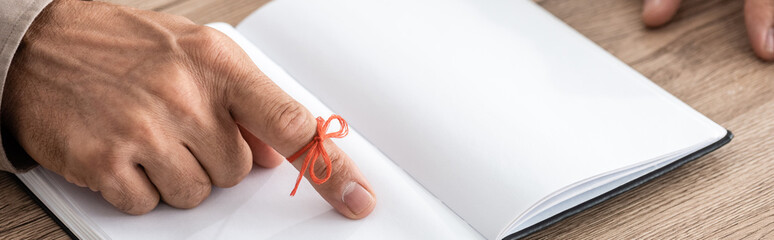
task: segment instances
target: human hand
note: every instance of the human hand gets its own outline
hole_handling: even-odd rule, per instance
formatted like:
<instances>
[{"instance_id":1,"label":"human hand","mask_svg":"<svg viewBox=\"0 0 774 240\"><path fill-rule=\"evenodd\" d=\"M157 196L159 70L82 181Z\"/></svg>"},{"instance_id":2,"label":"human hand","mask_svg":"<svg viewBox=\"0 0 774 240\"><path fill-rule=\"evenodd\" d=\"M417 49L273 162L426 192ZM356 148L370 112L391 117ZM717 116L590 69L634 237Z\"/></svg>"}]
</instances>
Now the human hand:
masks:
<instances>
[{"instance_id":1,"label":"human hand","mask_svg":"<svg viewBox=\"0 0 774 240\"><path fill-rule=\"evenodd\" d=\"M100 192L107 201L128 214L142 214L150 211L162 200L173 207L188 208L196 206L208 196L212 186L231 187L241 181L255 164L264 167L277 166L312 140L317 124L311 113L285 93L260 71L238 45L226 36L211 28L197 25L182 17L95 2L56 0L38 16L26 34L13 60L6 82L2 103L2 125L7 139L14 139L38 164L61 175L70 182ZM327 182L314 186L321 196L343 215L354 220L365 217L374 209L375 201L370 186L350 158L330 140L325 140L325 146L332 159L332 176ZM317 176L325 176L325 167L318 160ZM300 170L302 160L293 163Z\"/></svg>"},{"instance_id":2,"label":"human hand","mask_svg":"<svg viewBox=\"0 0 774 240\"><path fill-rule=\"evenodd\" d=\"M746 0L744 8L745 20L749 39L753 49L757 56L765 60L774 60L774 0ZM650 27L655 27L663 25L670 21L672 17L676 14L680 4L680 0L644 0L642 17L644 24Z\"/></svg>"}]
</instances>

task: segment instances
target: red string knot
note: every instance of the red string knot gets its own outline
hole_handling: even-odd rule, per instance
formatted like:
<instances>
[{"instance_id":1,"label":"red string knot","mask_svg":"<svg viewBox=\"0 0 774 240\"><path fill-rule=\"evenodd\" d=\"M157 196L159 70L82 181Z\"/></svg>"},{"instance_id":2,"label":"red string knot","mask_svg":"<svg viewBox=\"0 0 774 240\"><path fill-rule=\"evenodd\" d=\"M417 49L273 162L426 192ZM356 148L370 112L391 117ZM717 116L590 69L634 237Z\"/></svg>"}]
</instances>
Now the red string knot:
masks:
<instances>
[{"instance_id":1,"label":"red string knot","mask_svg":"<svg viewBox=\"0 0 774 240\"><path fill-rule=\"evenodd\" d=\"M330 158L324 146L324 141L329 138L342 138L347 135L349 129L346 121L338 115L331 115L326 121L321 117L316 117L317 125L317 130L314 138L304 147L286 159L291 163L303 154L308 151L301 168L294 188L290 195L294 196L299 186L301 180L308 167L311 181L317 184L321 184L325 182L330 178L332 165ZM321 178L318 178L314 170L316 162L321 155L326 167L325 177ZM338 131L329 133L327 131L330 124L334 119L338 121L341 127Z\"/></svg>"}]
</instances>

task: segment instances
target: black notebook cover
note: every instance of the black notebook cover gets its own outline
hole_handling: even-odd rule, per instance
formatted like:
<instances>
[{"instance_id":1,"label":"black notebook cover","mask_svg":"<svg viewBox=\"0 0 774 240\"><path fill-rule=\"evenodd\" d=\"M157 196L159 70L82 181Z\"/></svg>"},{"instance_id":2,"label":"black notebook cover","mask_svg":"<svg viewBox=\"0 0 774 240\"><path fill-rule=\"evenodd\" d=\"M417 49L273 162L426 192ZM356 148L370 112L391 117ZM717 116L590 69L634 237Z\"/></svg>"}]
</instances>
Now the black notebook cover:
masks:
<instances>
[{"instance_id":1,"label":"black notebook cover","mask_svg":"<svg viewBox=\"0 0 774 240\"><path fill-rule=\"evenodd\" d=\"M520 239L545 228L564 219L594 206L656 178L681 166L687 163L705 155L723 146L731 141L733 134L727 130L727 134L723 138L712 144L663 167L638 178L616 188L592 199L562 212L520 231L507 236L503 239L511 240Z\"/></svg>"}]
</instances>

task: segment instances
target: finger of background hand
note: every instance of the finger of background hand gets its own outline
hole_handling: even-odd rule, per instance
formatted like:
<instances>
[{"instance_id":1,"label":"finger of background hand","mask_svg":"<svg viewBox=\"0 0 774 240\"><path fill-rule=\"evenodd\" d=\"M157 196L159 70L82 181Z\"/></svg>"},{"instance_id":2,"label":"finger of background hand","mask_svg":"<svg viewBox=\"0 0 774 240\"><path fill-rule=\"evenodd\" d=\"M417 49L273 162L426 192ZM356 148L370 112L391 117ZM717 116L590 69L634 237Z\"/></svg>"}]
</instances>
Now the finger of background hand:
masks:
<instances>
[{"instance_id":1,"label":"finger of background hand","mask_svg":"<svg viewBox=\"0 0 774 240\"><path fill-rule=\"evenodd\" d=\"M250 132L284 156L290 156L307 144L312 140L316 130L316 122L313 116L307 109L284 92L263 74L251 62L247 66L251 75L237 78L242 84L234 89L229 104L232 114L237 122ZM326 183L319 185L313 184L321 196L343 215L349 218L358 219L367 216L375 206L375 198L369 184L349 157L329 140L326 140L326 147L333 163L331 178ZM293 164L300 171L304 156L301 156ZM316 167L319 172L324 167ZM322 173L316 176L322 177L326 175Z\"/></svg>"},{"instance_id":2,"label":"finger of background hand","mask_svg":"<svg viewBox=\"0 0 774 240\"><path fill-rule=\"evenodd\" d=\"M162 200L171 206L179 208L191 208L200 204L209 194L211 190L211 184L208 176L197 160L184 145L175 145L165 154L150 154L150 150L139 162L144 168L147 175L160 194Z\"/></svg>"},{"instance_id":3,"label":"finger of background hand","mask_svg":"<svg viewBox=\"0 0 774 240\"><path fill-rule=\"evenodd\" d=\"M678 9L680 4L680 0L643 0L643 7L642 18L645 25L649 27L657 27L665 24L671 20L676 13Z\"/></svg>"},{"instance_id":4,"label":"finger of background hand","mask_svg":"<svg viewBox=\"0 0 774 240\"><path fill-rule=\"evenodd\" d=\"M758 56L765 60L774 60L774 32L773 28L774 16L774 1L770 0L747 0L745 3L745 18L748 35L753 49Z\"/></svg>"},{"instance_id":5,"label":"finger of background hand","mask_svg":"<svg viewBox=\"0 0 774 240\"><path fill-rule=\"evenodd\" d=\"M226 110L222 110L223 112L217 113L210 122L190 130L184 140L186 145L197 160L206 171L213 185L220 187L231 187L239 183L250 171L253 165L250 148L242 137L237 125Z\"/></svg>"},{"instance_id":6,"label":"finger of background hand","mask_svg":"<svg viewBox=\"0 0 774 240\"><path fill-rule=\"evenodd\" d=\"M120 167L110 174L97 181L97 188L101 193L104 199L120 210L129 214L138 215L149 212L157 206L159 201L159 194L147 176L142 167L135 165L128 165L124 167Z\"/></svg>"},{"instance_id":7,"label":"finger of background hand","mask_svg":"<svg viewBox=\"0 0 774 240\"><path fill-rule=\"evenodd\" d=\"M273 168L278 166L286 159L281 155L275 150L261 140L256 137L246 129L241 126L239 126L240 133L250 147L252 154L253 162L258 165L265 168Z\"/></svg>"}]
</instances>

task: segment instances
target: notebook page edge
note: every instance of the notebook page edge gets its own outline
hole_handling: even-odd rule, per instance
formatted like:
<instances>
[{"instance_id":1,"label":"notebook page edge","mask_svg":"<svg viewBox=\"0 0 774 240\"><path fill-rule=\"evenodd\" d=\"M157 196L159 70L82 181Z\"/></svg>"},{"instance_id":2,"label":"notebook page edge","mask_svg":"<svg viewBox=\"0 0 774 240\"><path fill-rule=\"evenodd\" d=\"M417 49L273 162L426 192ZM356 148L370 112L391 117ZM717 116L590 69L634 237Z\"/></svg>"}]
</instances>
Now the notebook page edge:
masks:
<instances>
[{"instance_id":1,"label":"notebook page edge","mask_svg":"<svg viewBox=\"0 0 774 240\"><path fill-rule=\"evenodd\" d=\"M38 166L28 172L15 174L37 197L68 229L68 230L79 238L86 239L111 239L98 225L93 223L88 216L85 215L76 204L73 204L71 199L58 187L56 181L52 181L47 172L42 167Z\"/></svg>"}]
</instances>

